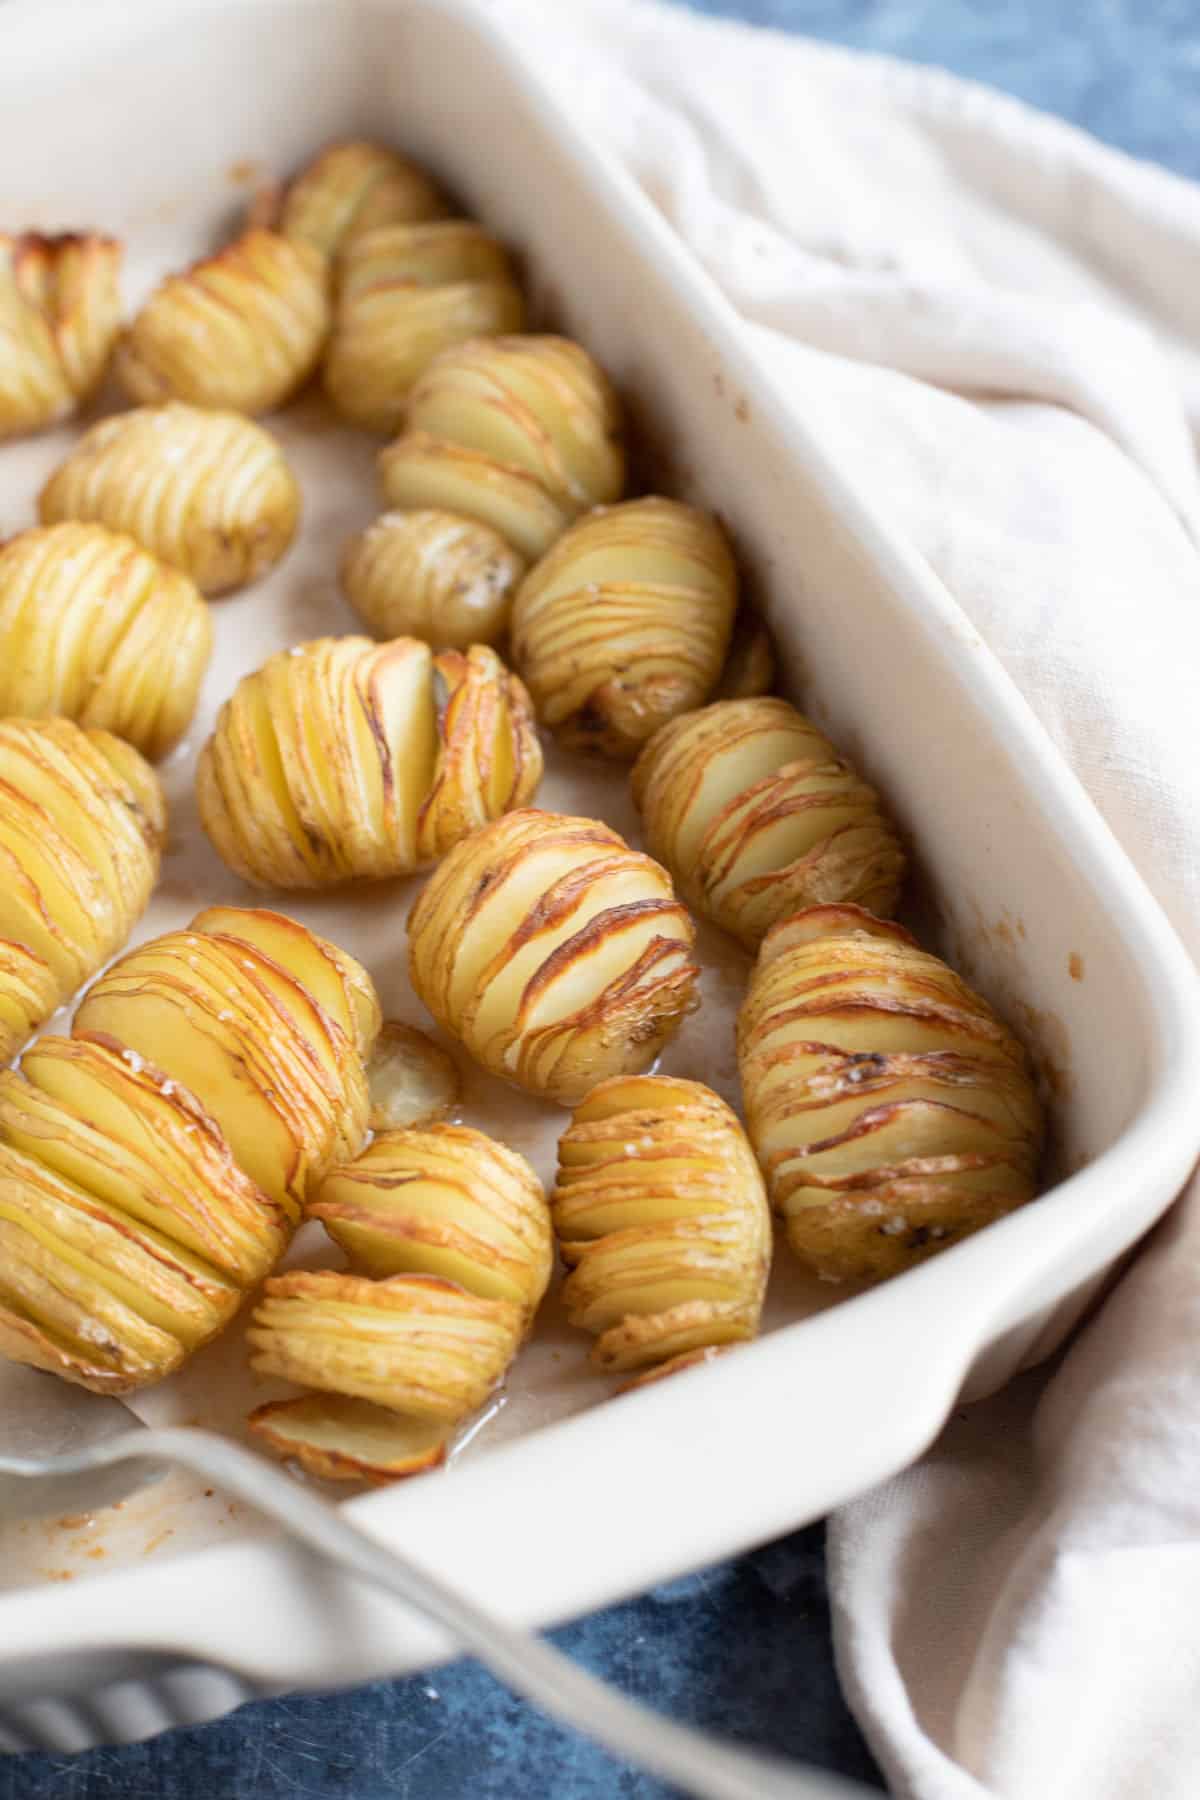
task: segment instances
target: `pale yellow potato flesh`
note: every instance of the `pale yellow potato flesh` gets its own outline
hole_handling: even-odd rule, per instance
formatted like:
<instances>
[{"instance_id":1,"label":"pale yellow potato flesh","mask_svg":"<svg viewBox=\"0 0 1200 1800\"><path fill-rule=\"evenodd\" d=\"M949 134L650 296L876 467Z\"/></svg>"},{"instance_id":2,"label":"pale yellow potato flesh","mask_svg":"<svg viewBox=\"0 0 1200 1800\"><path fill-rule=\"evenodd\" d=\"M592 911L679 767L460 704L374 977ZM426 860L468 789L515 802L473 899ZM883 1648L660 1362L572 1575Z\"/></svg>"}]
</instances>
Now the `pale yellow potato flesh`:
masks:
<instances>
[{"instance_id":1,"label":"pale yellow potato flesh","mask_svg":"<svg viewBox=\"0 0 1200 1800\"><path fill-rule=\"evenodd\" d=\"M1034 1197L1043 1130L1042 1114L1029 1061L1016 1038L983 999L937 958L919 949L907 932L852 905L827 905L800 912L767 933L738 1022L738 1051L748 1130L791 1247L810 1268L827 1280L877 1280L898 1273Z\"/></svg>"},{"instance_id":2,"label":"pale yellow potato flesh","mask_svg":"<svg viewBox=\"0 0 1200 1800\"><path fill-rule=\"evenodd\" d=\"M487 646L434 653L419 639L400 638L380 646L360 637L318 639L270 657L260 670L243 679L221 712L197 768L197 796L202 823L222 859L245 879L263 887L316 888L411 873L499 814L531 797L542 774L542 754L525 689Z\"/></svg>"},{"instance_id":3,"label":"pale yellow potato flesh","mask_svg":"<svg viewBox=\"0 0 1200 1800\"><path fill-rule=\"evenodd\" d=\"M772 925L805 905L853 903L882 916L892 913L898 901L905 863L902 846L875 793L808 720L781 698L759 697L717 702L667 723L645 746L633 771L633 791L651 851L670 868L687 902L754 951Z\"/></svg>"},{"instance_id":4,"label":"pale yellow potato flesh","mask_svg":"<svg viewBox=\"0 0 1200 1800\"><path fill-rule=\"evenodd\" d=\"M254 225L213 255L166 279L147 300L121 340L114 362L116 376L132 400L145 405L173 400L256 415L283 404L302 386L317 366L330 325L327 264L321 252L306 243Z\"/></svg>"},{"instance_id":5,"label":"pale yellow potato flesh","mask_svg":"<svg viewBox=\"0 0 1200 1800\"><path fill-rule=\"evenodd\" d=\"M726 1103L699 1082L645 1075L605 1080L578 1106L559 1147L559 1171L550 1206L560 1249L571 1270L562 1292L570 1322L598 1336L591 1359L607 1370L637 1368L752 1336L757 1331L771 1256L771 1225L762 1176L740 1123Z\"/></svg>"},{"instance_id":6,"label":"pale yellow potato flesh","mask_svg":"<svg viewBox=\"0 0 1200 1800\"><path fill-rule=\"evenodd\" d=\"M121 303L119 287L122 247L118 241L94 234L73 233L56 236L0 233L0 441L49 428L72 414L100 383L121 327Z\"/></svg>"},{"instance_id":7,"label":"pale yellow potato flesh","mask_svg":"<svg viewBox=\"0 0 1200 1800\"><path fill-rule=\"evenodd\" d=\"M527 810L508 814L455 846L432 876L409 914L409 972L413 987L435 1018L483 1064L504 1079L563 1104L574 1104L601 1079L648 1068L695 1002L694 927L659 865L625 845L615 831L595 821Z\"/></svg>"},{"instance_id":8,"label":"pale yellow potato flesh","mask_svg":"<svg viewBox=\"0 0 1200 1800\"><path fill-rule=\"evenodd\" d=\"M653 497L594 509L572 526L534 567L519 587L511 621L513 654L541 718L567 748L632 761L646 741L668 721L702 704L718 682L730 642L737 599L736 569L723 532L713 517L676 501Z\"/></svg>"},{"instance_id":9,"label":"pale yellow potato flesh","mask_svg":"<svg viewBox=\"0 0 1200 1800\"><path fill-rule=\"evenodd\" d=\"M0 1056L7 1060L48 1017L119 948L144 909L157 878L166 826L165 804L157 778L138 752L101 729L84 730L67 719L0 719Z\"/></svg>"},{"instance_id":10,"label":"pale yellow potato flesh","mask_svg":"<svg viewBox=\"0 0 1200 1800\"><path fill-rule=\"evenodd\" d=\"M524 320L524 302L504 247L481 227L466 219L441 218L381 226L354 236L344 248L338 264L333 324L324 370L325 388L336 410L352 422L378 432L393 432L401 423L410 389L440 350L477 336L519 331Z\"/></svg>"},{"instance_id":11,"label":"pale yellow potato flesh","mask_svg":"<svg viewBox=\"0 0 1200 1800\"><path fill-rule=\"evenodd\" d=\"M42 489L39 499L40 520L45 526L69 519L97 522L130 535L155 555L185 572L204 595L224 593L251 583L275 565L289 547L298 525L301 501L298 485L279 445L264 429L240 414L174 403L143 407L101 420L86 431Z\"/></svg>"},{"instance_id":12,"label":"pale yellow potato flesh","mask_svg":"<svg viewBox=\"0 0 1200 1800\"><path fill-rule=\"evenodd\" d=\"M327 258L336 258L366 232L387 225L414 223L447 216L450 209L432 181L417 165L390 149L362 139L331 143L290 182L284 195L278 223L279 232L291 240L309 245Z\"/></svg>"},{"instance_id":13,"label":"pale yellow potato flesh","mask_svg":"<svg viewBox=\"0 0 1200 1800\"><path fill-rule=\"evenodd\" d=\"M515 1151L468 1127L437 1124L423 1128L384 1131L353 1161L331 1169L312 1196L307 1211L320 1220L358 1269L377 1277L413 1272L441 1276L481 1298L506 1300L520 1307L527 1328L545 1292L553 1264L553 1238L545 1193L529 1164Z\"/></svg>"},{"instance_id":14,"label":"pale yellow potato flesh","mask_svg":"<svg viewBox=\"0 0 1200 1800\"><path fill-rule=\"evenodd\" d=\"M323 1391L355 1397L418 1418L455 1423L484 1402L502 1376L520 1339L523 1321L521 1308L510 1301L480 1298L447 1281L428 1275L407 1274L379 1280L327 1271L296 1271L269 1278L248 1334L254 1370Z\"/></svg>"},{"instance_id":15,"label":"pale yellow potato flesh","mask_svg":"<svg viewBox=\"0 0 1200 1800\"><path fill-rule=\"evenodd\" d=\"M249 1416L248 1427L279 1457L297 1462L306 1473L328 1480L360 1481L378 1486L440 1466L445 1460L452 1428L436 1420L410 1418L368 1402L334 1394L316 1392L262 1405Z\"/></svg>"},{"instance_id":16,"label":"pale yellow potato flesh","mask_svg":"<svg viewBox=\"0 0 1200 1800\"><path fill-rule=\"evenodd\" d=\"M507 631L514 590L526 567L524 559L492 527L444 510L423 508L385 513L348 546L341 565L341 583L347 599L365 623L381 640L413 635L435 648L467 649L473 644L496 645Z\"/></svg>"},{"instance_id":17,"label":"pale yellow potato flesh","mask_svg":"<svg viewBox=\"0 0 1200 1800\"><path fill-rule=\"evenodd\" d=\"M367 1073L371 1105L369 1125L376 1133L430 1124L448 1112L459 1097L461 1083L457 1065L445 1050L417 1028L395 1021L384 1023L372 1053Z\"/></svg>"},{"instance_id":18,"label":"pale yellow potato flesh","mask_svg":"<svg viewBox=\"0 0 1200 1800\"><path fill-rule=\"evenodd\" d=\"M154 761L173 747L192 718L211 650L212 630L208 608L192 581L126 536L96 523L68 522L27 530L0 545L0 714L30 718L63 717L119 735Z\"/></svg>"},{"instance_id":19,"label":"pale yellow potato flesh","mask_svg":"<svg viewBox=\"0 0 1200 1800\"><path fill-rule=\"evenodd\" d=\"M3 1353L100 1392L123 1392L161 1378L226 1324L244 1296L273 1266L291 1233L288 1218L239 1168L221 1131L186 1089L132 1052L102 1042L48 1037L26 1053L19 1070L0 1073L0 1342Z\"/></svg>"},{"instance_id":20,"label":"pale yellow potato flesh","mask_svg":"<svg viewBox=\"0 0 1200 1800\"><path fill-rule=\"evenodd\" d=\"M618 500L626 482L622 419L615 392L602 369L581 346L568 339L543 333L481 337L446 349L432 361L412 390L405 413L403 435L380 454L380 480L391 507L434 509L461 515L495 531L524 559L540 558L573 520L590 507Z\"/></svg>"}]
</instances>

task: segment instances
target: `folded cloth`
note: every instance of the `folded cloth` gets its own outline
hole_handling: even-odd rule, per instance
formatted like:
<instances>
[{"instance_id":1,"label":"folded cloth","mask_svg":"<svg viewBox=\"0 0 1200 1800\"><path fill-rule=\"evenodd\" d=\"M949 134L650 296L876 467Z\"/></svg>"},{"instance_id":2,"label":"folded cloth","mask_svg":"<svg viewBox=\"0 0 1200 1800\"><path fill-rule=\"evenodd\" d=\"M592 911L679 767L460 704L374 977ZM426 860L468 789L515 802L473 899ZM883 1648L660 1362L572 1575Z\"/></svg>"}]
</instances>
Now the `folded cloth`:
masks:
<instances>
[{"instance_id":1,"label":"folded cloth","mask_svg":"<svg viewBox=\"0 0 1200 1800\"><path fill-rule=\"evenodd\" d=\"M858 485L922 553L1011 672L1193 950L1200 953L1200 761L1192 728L1200 685L1200 507L1193 437L1200 425L1200 190L1000 96L945 75L646 4L577 3L561 12L523 0L494 0L490 14L511 27L588 131L620 155L741 312L757 352ZM1200 1782L1200 1198L1189 1192L1061 1362L958 1416L920 1465L844 1509L831 1525L829 1562L839 1668L851 1704L896 1794L927 1800L1185 1800Z\"/></svg>"}]
</instances>

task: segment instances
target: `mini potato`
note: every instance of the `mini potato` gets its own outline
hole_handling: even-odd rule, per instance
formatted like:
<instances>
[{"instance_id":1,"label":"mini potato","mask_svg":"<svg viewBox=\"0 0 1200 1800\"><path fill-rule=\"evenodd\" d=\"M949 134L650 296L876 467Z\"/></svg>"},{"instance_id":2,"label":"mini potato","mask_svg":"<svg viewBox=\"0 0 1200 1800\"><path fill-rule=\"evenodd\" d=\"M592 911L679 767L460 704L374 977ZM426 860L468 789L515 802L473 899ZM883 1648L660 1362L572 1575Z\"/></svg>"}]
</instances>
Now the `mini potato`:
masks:
<instances>
[{"instance_id":1,"label":"mini potato","mask_svg":"<svg viewBox=\"0 0 1200 1800\"><path fill-rule=\"evenodd\" d=\"M384 226L416 223L446 217L450 209L431 180L419 167L389 148L355 139L327 146L289 185L284 196L278 230L290 240L311 246L326 258L334 258L351 247L366 232Z\"/></svg>"},{"instance_id":2,"label":"mini potato","mask_svg":"<svg viewBox=\"0 0 1200 1800\"><path fill-rule=\"evenodd\" d=\"M368 976L345 954L290 919L263 910L220 908L198 915L189 929L169 933L136 948L114 963L89 990L76 1014L72 1034L111 1045L164 1071L188 1090L220 1127L240 1167L295 1219L310 1185L336 1157L354 1156L365 1134L369 1104L363 1062L380 1014Z\"/></svg>"},{"instance_id":3,"label":"mini potato","mask_svg":"<svg viewBox=\"0 0 1200 1800\"><path fill-rule=\"evenodd\" d=\"M649 1067L695 1002L694 928L665 871L600 822L529 810L511 813L456 845L427 883L409 917L409 973L414 988L436 1019L486 1067L510 1082L563 1104L575 1104L600 1079Z\"/></svg>"},{"instance_id":4,"label":"mini potato","mask_svg":"<svg viewBox=\"0 0 1200 1800\"><path fill-rule=\"evenodd\" d=\"M532 695L539 717L566 747L630 761L663 723L703 703L719 678L730 640L736 606L736 573L724 535L713 518L679 502L653 497L595 510L567 531L527 576L518 591L512 618L512 653Z\"/></svg>"},{"instance_id":5,"label":"mini potato","mask_svg":"<svg viewBox=\"0 0 1200 1800\"><path fill-rule=\"evenodd\" d=\"M145 303L122 340L115 359L115 373L131 399L144 404L174 400L255 415L279 406L300 388L317 366L330 323L326 262L317 249L268 229L251 228L217 253L166 279Z\"/></svg>"},{"instance_id":6,"label":"mini potato","mask_svg":"<svg viewBox=\"0 0 1200 1800\"><path fill-rule=\"evenodd\" d=\"M0 545L0 713L33 718L60 716L122 736L151 760L163 756L177 741L193 716L213 640L208 608L192 582L126 537L98 524L65 523L27 530Z\"/></svg>"},{"instance_id":7,"label":"mini potato","mask_svg":"<svg viewBox=\"0 0 1200 1800\"><path fill-rule=\"evenodd\" d=\"M43 525L70 519L93 521L130 534L150 552L185 572L204 594L224 593L253 582L274 566L293 540L300 514L300 491L280 447L268 433L241 415L174 404L139 408L101 421L88 430L41 490L39 505Z\"/></svg>"},{"instance_id":8,"label":"mini potato","mask_svg":"<svg viewBox=\"0 0 1200 1800\"><path fill-rule=\"evenodd\" d=\"M238 1167L219 1128L184 1088L130 1051L99 1041L48 1037L25 1053L20 1070L0 1073L0 1353L97 1391L122 1392L159 1380L224 1326L245 1295L273 1267L289 1236L287 1218Z\"/></svg>"},{"instance_id":9,"label":"mini potato","mask_svg":"<svg viewBox=\"0 0 1200 1800\"><path fill-rule=\"evenodd\" d=\"M410 512L386 512L348 546L341 568L342 589L353 608L379 639L413 635L435 648L467 649L472 644L494 645L507 633L513 593L527 565L492 528L449 512L423 509Z\"/></svg>"},{"instance_id":10,"label":"mini potato","mask_svg":"<svg viewBox=\"0 0 1200 1800\"><path fill-rule=\"evenodd\" d=\"M202 822L222 859L245 879L263 886L312 889L355 879L397 877L439 857L462 837L532 794L542 773L542 756L525 690L487 647L435 653L414 638L381 645L354 637L320 639L277 654L237 686L198 762L197 791Z\"/></svg>"},{"instance_id":11,"label":"mini potato","mask_svg":"<svg viewBox=\"0 0 1200 1800\"><path fill-rule=\"evenodd\" d=\"M38 721L10 719L0 721L0 1034L0 1054L5 1058L120 947L147 904L157 876L166 824L165 805L157 777L133 748L102 730L84 730L66 719Z\"/></svg>"},{"instance_id":12,"label":"mini potato","mask_svg":"<svg viewBox=\"0 0 1200 1800\"><path fill-rule=\"evenodd\" d=\"M687 902L754 951L774 922L809 904L852 902L886 917L897 904L904 868L903 850L874 790L859 778L819 730L783 699L763 697L718 702L666 724L646 745L633 771L633 791L651 852L669 866Z\"/></svg>"},{"instance_id":13,"label":"mini potato","mask_svg":"<svg viewBox=\"0 0 1200 1800\"><path fill-rule=\"evenodd\" d=\"M476 339L445 350L431 362L409 396L403 435L379 455L380 480L389 504L399 508L442 508L494 528L523 558L541 557L574 519L592 506L619 499L625 480L621 417L616 395L602 369L578 343L553 335L503 335Z\"/></svg>"},{"instance_id":14,"label":"mini potato","mask_svg":"<svg viewBox=\"0 0 1200 1800\"><path fill-rule=\"evenodd\" d=\"M558 1179L550 1204L563 1259L573 1268L562 1290L569 1321L599 1335L591 1357L603 1369L626 1371L753 1336L757 1331L771 1256L771 1224L762 1177L738 1119L718 1096L698 1082L642 1075L602 1081L581 1103L560 1142Z\"/></svg>"},{"instance_id":15,"label":"mini potato","mask_svg":"<svg viewBox=\"0 0 1200 1800\"><path fill-rule=\"evenodd\" d=\"M1034 1194L1043 1125L1032 1074L1022 1046L989 1006L938 958L921 950L904 929L850 905L809 908L776 925L764 940L738 1024L738 1053L749 1134L792 1247L805 1264L826 1280L876 1280L898 1273L1028 1201Z\"/></svg>"},{"instance_id":16,"label":"mini potato","mask_svg":"<svg viewBox=\"0 0 1200 1800\"><path fill-rule=\"evenodd\" d=\"M406 1275L381 1281L336 1272L298 1270L270 1278L248 1333L252 1367L258 1372L331 1393L350 1396L417 1418L455 1423L484 1402L504 1372L519 1341L523 1321L520 1307L503 1299L483 1299L435 1276Z\"/></svg>"},{"instance_id":17,"label":"mini potato","mask_svg":"<svg viewBox=\"0 0 1200 1800\"><path fill-rule=\"evenodd\" d=\"M353 1162L330 1169L306 1209L321 1222L357 1268L377 1277L409 1273L438 1275L483 1298L506 1300L519 1307L528 1325L545 1292L553 1263L553 1240L545 1192L530 1166L518 1153L472 1128L442 1124L420 1129L383 1131Z\"/></svg>"},{"instance_id":18,"label":"mini potato","mask_svg":"<svg viewBox=\"0 0 1200 1800\"><path fill-rule=\"evenodd\" d=\"M334 406L347 419L372 431L391 432L399 426L410 389L435 355L447 346L475 336L520 330L525 306L503 246L481 227L466 219L441 220L381 227L354 237L340 258L332 333L325 365L325 387Z\"/></svg>"},{"instance_id":19,"label":"mini potato","mask_svg":"<svg viewBox=\"0 0 1200 1800\"><path fill-rule=\"evenodd\" d=\"M99 384L120 328L121 307L119 282L122 248L116 241L93 234L69 234L53 237L29 233L16 236L0 233L0 440L42 430L71 415Z\"/></svg>"}]
</instances>

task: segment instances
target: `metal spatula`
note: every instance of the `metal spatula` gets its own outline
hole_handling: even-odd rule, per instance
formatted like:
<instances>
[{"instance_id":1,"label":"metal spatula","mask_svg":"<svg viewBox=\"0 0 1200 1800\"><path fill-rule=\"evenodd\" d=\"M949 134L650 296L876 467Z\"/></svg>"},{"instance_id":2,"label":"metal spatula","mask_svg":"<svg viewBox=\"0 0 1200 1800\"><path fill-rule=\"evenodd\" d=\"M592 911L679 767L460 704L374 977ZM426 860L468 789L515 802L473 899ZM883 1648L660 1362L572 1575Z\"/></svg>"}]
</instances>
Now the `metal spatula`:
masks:
<instances>
[{"instance_id":1,"label":"metal spatula","mask_svg":"<svg viewBox=\"0 0 1200 1800\"><path fill-rule=\"evenodd\" d=\"M204 1430L147 1428L122 1403L70 1387L51 1376L13 1365L0 1365L0 1519L94 1509L111 1504L157 1477L170 1464L183 1465L271 1518L315 1553L400 1598L446 1631L512 1689L605 1746L610 1752L706 1800L846 1800L867 1790L831 1775L804 1770L675 1724L624 1697L539 1638L509 1626L362 1530L334 1506L243 1446Z\"/></svg>"}]
</instances>

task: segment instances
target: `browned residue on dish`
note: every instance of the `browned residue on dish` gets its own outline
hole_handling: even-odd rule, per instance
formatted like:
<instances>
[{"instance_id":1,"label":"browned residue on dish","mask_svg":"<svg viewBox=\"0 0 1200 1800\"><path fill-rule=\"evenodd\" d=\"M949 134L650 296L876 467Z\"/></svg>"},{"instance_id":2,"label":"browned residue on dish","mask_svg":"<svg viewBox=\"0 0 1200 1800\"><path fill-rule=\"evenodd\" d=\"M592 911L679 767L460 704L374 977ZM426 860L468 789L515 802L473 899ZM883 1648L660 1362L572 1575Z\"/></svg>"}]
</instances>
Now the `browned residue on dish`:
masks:
<instances>
[{"instance_id":1,"label":"browned residue on dish","mask_svg":"<svg viewBox=\"0 0 1200 1800\"><path fill-rule=\"evenodd\" d=\"M1075 1080L1071 1067L1070 1037L1066 1025L1056 1013L1017 1002L1014 1009L1021 1023L1023 1037L1035 1067L1047 1092L1056 1099L1065 1099L1074 1092Z\"/></svg>"},{"instance_id":2,"label":"browned residue on dish","mask_svg":"<svg viewBox=\"0 0 1200 1800\"><path fill-rule=\"evenodd\" d=\"M147 1541L142 1550L142 1555L149 1555L159 1548L161 1544L174 1535L173 1528L168 1527L161 1530Z\"/></svg>"},{"instance_id":3,"label":"browned residue on dish","mask_svg":"<svg viewBox=\"0 0 1200 1800\"><path fill-rule=\"evenodd\" d=\"M734 415L739 422L746 423L750 417L750 409L748 401L745 395L739 395L734 404Z\"/></svg>"},{"instance_id":4,"label":"browned residue on dish","mask_svg":"<svg viewBox=\"0 0 1200 1800\"><path fill-rule=\"evenodd\" d=\"M1072 951L1068 958L1068 969L1071 979L1078 982L1083 980L1085 971L1083 957L1078 951Z\"/></svg>"},{"instance_id":5,"label":"browned residue on dish","mask_svg":"<svg viewBox=\"0 0 1200 1800\"><path fill-rule=\"evenodd\" d=\"M243 158L234 161L227 169L227 180L232 184L238 186L248 186L261 177L262 164L254 158Z\"/></svg>"}]
</instances>

